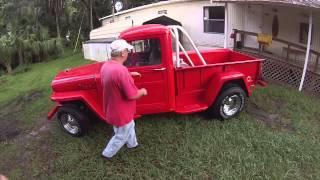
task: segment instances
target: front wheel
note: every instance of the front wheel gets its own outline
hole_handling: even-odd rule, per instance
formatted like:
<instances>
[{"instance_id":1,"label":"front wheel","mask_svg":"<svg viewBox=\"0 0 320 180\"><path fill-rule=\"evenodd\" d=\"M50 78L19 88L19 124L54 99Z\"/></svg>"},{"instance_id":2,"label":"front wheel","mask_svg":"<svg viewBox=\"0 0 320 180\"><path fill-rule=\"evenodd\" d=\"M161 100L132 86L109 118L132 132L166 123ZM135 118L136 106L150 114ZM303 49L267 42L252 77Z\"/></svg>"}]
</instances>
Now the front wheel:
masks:
<instances>
[{"instance_id":1,"label":"front wheel","mask_svg":"<svg viewBox=\"0 0 320 180\"><path fill-rule=\"evenodd\" d=\"M238 115L243 109L245 105L246 99L246 94L242 88L238 86L234 85L236 86L229 86L223 89L222 91L216 100L214 105L209 109L209 114L211 117L215 117L223 119L229 119L234 117Z\"/></svg>"},{"instance_id":2,"label":"front wheel","mask_svg":"<svg viewBox=\"0 0 320 180\"><path fill-rule=\"evenodd\" d=\"M57 116L61 126L63 129L65 131L71 135L74 136L78 137L83 135L87 132L89 124L89 120L87 116L82 112L81 113L80 109L75 106L69 105L63 105L59 110Z\"/></svg>"}]
</instances>

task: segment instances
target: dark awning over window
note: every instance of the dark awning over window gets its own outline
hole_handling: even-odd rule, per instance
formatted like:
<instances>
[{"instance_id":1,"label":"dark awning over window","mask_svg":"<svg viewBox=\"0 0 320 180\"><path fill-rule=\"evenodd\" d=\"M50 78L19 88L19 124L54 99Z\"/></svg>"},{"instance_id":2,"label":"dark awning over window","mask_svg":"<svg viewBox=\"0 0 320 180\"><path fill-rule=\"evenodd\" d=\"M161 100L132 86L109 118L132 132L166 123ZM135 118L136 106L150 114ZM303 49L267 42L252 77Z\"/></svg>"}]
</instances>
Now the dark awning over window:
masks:
<instances>
[{"instance_id":1,"label":"dark awning over window","mask_svg":"<svg viewBox=\"0 0 320 180\"><path fill-rule=\"evenodd\" d=\"M157 17L159 18L152 19L143 23L143 25L148 24L158 24L167 25L165 26L170 25L177 25L182 26L182 24L180 22L168 17L163 15L164 16Z\"/></svg>"}]
</instances>

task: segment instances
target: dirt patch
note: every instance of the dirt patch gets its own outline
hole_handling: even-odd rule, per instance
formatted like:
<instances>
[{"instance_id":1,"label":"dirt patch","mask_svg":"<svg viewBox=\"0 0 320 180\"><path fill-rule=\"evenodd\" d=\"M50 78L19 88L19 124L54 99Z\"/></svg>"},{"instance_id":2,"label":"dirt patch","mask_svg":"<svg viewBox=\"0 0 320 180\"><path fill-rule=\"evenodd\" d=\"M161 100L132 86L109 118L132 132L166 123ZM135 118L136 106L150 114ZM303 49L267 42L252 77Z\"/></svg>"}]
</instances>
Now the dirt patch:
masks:
<instances>
[{"instance_id":1,"label":"dirt patch","mask_svg":"<svg viewBox=\"0 0 320 180\"><path fill-rule=\"evenodd\" d=\"M0 108L0 125L1 123L0 130L0 142L10 140L16 137L21 133L21 129L19 127L19 120L18 113L22 111L30 102L34 101L43 97L43 92L41 91L32 91L32 92L16 98L10 102L6 104Z\"/></svg>"},{"instance_id":2,"label":"dirt patch","mask_svg":"<svg viewBox=\"0 0 320 180\"><path fill-rule=\"evenodd\" d=\"M16 120L4 117L5 118L8 120L4 121L1 120L0 133L0 142L13 139L14 138L20 134L21 132L17 125Z\"/></svg>"},{"instance_id":3,"label":"dirt patch","mask_svg":"<svg viewBox=\"0 0 320 180\"><path fill-rule=\"evenodd\" d=\"M295 132L296 130L291 121L283 116L280 111L281 108L285 108L286 105L281 101L280 100L276 100L274 101L274 105L272 108L274 109L272 113L265 110L255 103L250 101L248 102L247 111L250 115L254 117L257 121L261 122L267 126L273 129L278 130L283 130L291 132Z\"/></svg>"},{"instance_id":4,"label":"dirt patch","mask_svg":"<svg viewBox=\"0 0 320 180\"><path fill-rule=\"evenodd\" d=\"M15 155L11 155L7 157L0 158L3 161L0 165L0 171L5 174L9 174L16 169L20 169L23 175L27 177L31 177L36 175L41 172L31 172L29 168L25 168L30 166L35 160L41 162L40 166L42 170L48 170L49 168L47 163L52 157L54 160L55 154L50 151L50 145L46 138L45 138L50 128L52 123L43 117L36 120L38 123L34 129L28 132L21 132L18 128L17 133L12 136L7 136L2 139L4 144L16 144L17 146L14 151L15 151ZM5 130L7 133L11 131Z\"/></svg>"},{"instance_id":5,"label":"dirt patch","mask_svg":"<svg viewBox=\"0 0 320 180\"><path fill-rule=\"evenodd\" d=\"M50 151L50 143L45 137L50 133L48 133L52 124L51 122L47 120L45 114L39 114L39 118L32 119L30 123L34 124L33 128L30 130L23 129L22 123L29 122L24 120L25 110L34 102L44 97L44 92L38 90L29 92L17 97L9 102L0 107L0 143L5 146L3 153L0 153L0 173L9 174L18 169L20 173L22 173L24 177L34 177L42 173L39 171L30 171L30 165L36 166L36 169L40 169L46 171L50 168L48 162L52 157L54 160L55 153ZM7 155L5 152L8 151L7 146L10 150ZM35 162L39 162L39 164L32 164Z\"/></svg>"},{"instance_id":6,"label":"dirt patch","mask_svg":"<svg viewBox=\"0 0 320 180\"><path fill-rule=\"evenodd\" d=\"M1 107L0 114L0 115L6 114L10 114L21 111L25 107L31 102L39 99L44 96L42 91L33 91L31 92L26 94L18 97L14 99L10 102ZM1 119L1 116L0 117Z\"/></svg>"}]
</instances>

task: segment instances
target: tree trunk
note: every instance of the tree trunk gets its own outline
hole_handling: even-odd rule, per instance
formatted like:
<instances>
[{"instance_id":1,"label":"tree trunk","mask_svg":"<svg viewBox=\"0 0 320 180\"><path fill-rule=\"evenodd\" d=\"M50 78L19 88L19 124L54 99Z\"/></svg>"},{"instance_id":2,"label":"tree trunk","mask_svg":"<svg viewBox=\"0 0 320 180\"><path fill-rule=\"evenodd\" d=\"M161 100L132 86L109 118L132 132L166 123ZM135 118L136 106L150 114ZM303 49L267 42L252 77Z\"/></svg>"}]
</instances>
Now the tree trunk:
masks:
<instances>
[{"instance_id":1,"label":"tree trunk","mask_svg":"<svg viewBox=\"0 0 320 180\"><path fill-rule=\"evenodd\" d=\"M59 20L59 19L57 12L55 16L56 18L56 25L57 33L57 37L60 39L61 38L60 33Z\"/></svg>"},{"instance_id":2,"label":"tree trunk","mask_svg":"<svg viewBox=\"0 0 320 180\"><path fill-rule=\"evenodd\" d=\"M12 74L12 70L11 63L6 63L5 66L7 70L8 74Z\"/></svg>"},{"instance_id":3,"label":"tree trunk","mask_svg":"<svg viewBox=\"0 0 320 180\"><path fill-rule=\"evenodd\" d=\"M91 20L89 19L93 19L92 20L93 28L96 28L101 26L101 21L100 23L99 18L93 6L92 7L92 18L91 18L90 13L90 6L85 0L80 0L80 1L84 7L86 10L87 8L87 12L89 12L87 15L88 15L89 21Z\"/></svg>"},{"instance_id":4,"label":"tree trunk","mask_svg":"<svg viewBox=\"0 0 320 180\"><path fill-rule=\"evenodd\" d=\"M24 64L23 56L22 52L22 48L20 46L18 49L18 56L19 64L20 66Z\"/></svg>"},{"instance_id":5,"label":"tree trunk","mask_svg":"<svg viewBox=\"0 0 320 180\"><path fill-rule=\"evenodd\" d=\"M40 52L35 56L37 56L38 62L42 62L41 56Z\"/></svg>"}]
</instances>

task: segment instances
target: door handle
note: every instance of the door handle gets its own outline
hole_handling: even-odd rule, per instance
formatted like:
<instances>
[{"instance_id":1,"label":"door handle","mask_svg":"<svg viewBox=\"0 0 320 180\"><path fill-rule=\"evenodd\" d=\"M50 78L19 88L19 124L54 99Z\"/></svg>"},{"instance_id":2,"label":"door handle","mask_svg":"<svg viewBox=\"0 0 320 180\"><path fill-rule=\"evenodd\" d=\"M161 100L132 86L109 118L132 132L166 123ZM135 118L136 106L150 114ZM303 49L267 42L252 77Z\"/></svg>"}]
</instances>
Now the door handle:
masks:
<instances>
[{"instance_id":1,"label":"door handle","mask_svg":"<svg viewBox=\"0 0 320 180\"><path fill-rule=\"evenodd\" d=\"M153 69L153 71L163 71L167 69L164 67L162 68Z\"/></svg>"}]
</instances>

